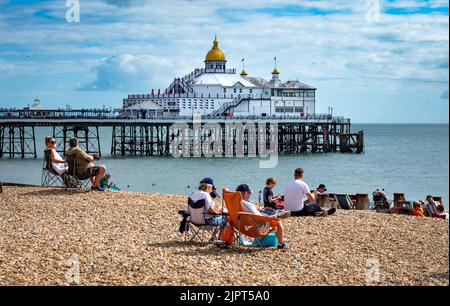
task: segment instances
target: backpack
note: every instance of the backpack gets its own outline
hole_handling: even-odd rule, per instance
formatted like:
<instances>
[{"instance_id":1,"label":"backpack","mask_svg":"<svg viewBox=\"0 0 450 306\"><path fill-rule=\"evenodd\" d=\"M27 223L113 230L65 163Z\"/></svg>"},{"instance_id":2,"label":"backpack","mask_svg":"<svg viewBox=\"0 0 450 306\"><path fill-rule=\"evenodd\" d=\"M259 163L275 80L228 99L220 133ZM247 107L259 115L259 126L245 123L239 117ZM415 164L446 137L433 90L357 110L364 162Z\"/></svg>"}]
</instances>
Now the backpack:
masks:
<instances>
[{"instance_id":1,"label":"backpack","mask_svg":"<svg viewBox=\"0 0 450 306\"><path fill-rule=\"evenodd\" d=\"M79 188L80 186L80 182L74 177L70 175L66 172L64 172L61 176L62 180L63 178L64 185L68 188Z\"/></svg>"}]
</instances>

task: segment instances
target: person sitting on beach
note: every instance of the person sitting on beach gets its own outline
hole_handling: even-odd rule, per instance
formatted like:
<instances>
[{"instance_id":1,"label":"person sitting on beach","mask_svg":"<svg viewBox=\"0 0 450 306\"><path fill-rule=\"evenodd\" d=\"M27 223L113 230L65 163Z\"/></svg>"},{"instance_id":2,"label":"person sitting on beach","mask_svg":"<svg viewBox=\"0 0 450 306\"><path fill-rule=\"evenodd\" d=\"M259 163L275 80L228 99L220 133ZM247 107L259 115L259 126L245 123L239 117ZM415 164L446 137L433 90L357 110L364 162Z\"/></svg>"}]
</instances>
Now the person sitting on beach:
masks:
<instances>
[{"instance_id":1,"label":"person sitting on beach","mask_svg":"<svg viewBox=\"0 0 450 306\"><path fill-rule=\"evenodd\" d=\"M292 216L325 216L333 214L337 211L334 207L326 211L321 209L315 202L315 196L311 192L308 185L302 180L304 173L303 168L296 168L294 174L294 178L285 188L284 201L284 205L285 210L290 211ZM311 203L305 205L304 201L305 195Z\"/></svg>"},{"instance_id":2,"label":"person sitting on beach","mask_svg":"<svg viewBox=\"0 0 450 306\"><path fill-rule=\"evenodd\" d=\"M110 177L111 179L111 175L110 173L106 173L100 180L99 183L99 187L104 190L108 189L114 185L114 184L109 182Z\"/></svg>"},{"instance_id":3,"label":"person sitting on beach","mask_svg":"<svg viewBox=\"0 0 450 306\"><path fill-rule=\"evenodd\" d=\"M426 217L423 211L422 206L420 202L421 201L415 201L413 205L412 214L413 216L422 217Z\"/></svg>"},{"instance_id":4,"label":"person sitting on beach","mask_svg":"<svg viewBox=\"0 0 450 306\"><path fill-rule=\"evenodd\" d=\"M445 209L443 205L441 204L437 206L437 218L444 219L448 220L449 218L449 213L445 211Z\"/></svg>"},{"instance_id":5,"label":"person sitting on beach","mask_svg":"<svg viewBox=\"0 0 450 306\"><path fill-rule=\"evenodd\" d=\"M315 197L316 200L317 198L317 196L323 194L327 191L326 186L323 184L319 184L319 185L313 192L313 193Z\"/></svg>"},{"instance_id":6,"label":"person sitting on beach","mask_svg":"<svg viewBox=\"0 0 450 306\"><path fill-rule=\"evenodd\" d=\"M426 216L429 217L437 217L438 214L437 207L440 203L434 200L432 196L431 195L427 195L426 200L426 202L424 210Z\"/></svg>"},{"instance_id":7,"label":"person sitting on beach","mask_svg":"<svg viewBox=\"0 0 450 306\"><path fill-rule=\"evenodd\" d=\"M263 191L263 199L264 207L269 208L271 208L275 210L281 209L281 208L277 203L281 198L281 196L279 195L274 196L273 192L273 188L276 186L276 182L275 178L271 177L266 180L266 185Z\"/></svg>"},{"instance_id":8,"label":"person sitting on beach","mask_svg":"<svg viewBox=\"0 0 450 306\"><path fill-rule=\"evenodd\" d=\"M213 186L214 185L200 182L198 189L191 194L189 200L195 203L202 201L205 202L203 206L199 208L195 208L188 205L190 215L190 219L193 224L199 225L203 225L205 224L213 226L218 226L224 223L225 218L222 215L222 208L215 208L214 202L210 194L213 190Z\"/></svg>"},{"instance_id":9,"label":"person sitting on beach","mask_svg":"<svg viewBox=\"0 0 450 306\"><path fill-rule=\"evenodd\" d=\"M236 191L241 193L242 199L242 206L245 212L257 215L266 215L263 208L258 208L254 203L249 202L251 194L254 192L249 188L249 186L245 184L240 184L236 189ZM276 235L278 239L278 244L277 249L288 249L289 247L287 243L282 239L284 239L283 234L284 228L281 222L279 222L276 231ZM277 214L271 216L281 219L290 217L290 213L286 211L277 211Z\"/></svg>"},{"instance_id":10,"label":"person sitting on beach","mask_svg":"<svg viewBox=\"0 0 450 306\"><path fill-rule=\"evenodd\" d=\"M204 183L207 184L212 185L212 191L210 193L212 199L219 199L220 197L216 190L213 179L210 177L204 177L200 182L200 184Z\"/></svg>"},{"instance_id":11,"label":"person sitting on beach","mask_svg":"<svg viewBox=\"0 0 450 306\"><path fill-rule=\"evenodd\" d=\"M67 171L68 169L66 162L60 155L56 150L56 140L52 137L49 136L45 137L45 143L46 147L45 151L49 150L50 152L50 160L52 169L59 175L61 175Z\"/></svg>"},{"instance_id":12,"label":"person sitting on beach","mask_svg":"<svg viewBox=\"0 0 450 306\"><path fill-rule=\"evenodd\" d=\"M96 166L91 162L100 158L95 155L90 155L83 151L79 146L79 142L77 138L70 138L69 143L70 148L66 153L66 157L71 156L75 159L76 166L75 173L79 179L84 180L89 178L92 183L91 189L99 191L103 190L99 186L99 182L100 180L106 172L106 168L104 165Z\"/></svg>"}]
</instances>

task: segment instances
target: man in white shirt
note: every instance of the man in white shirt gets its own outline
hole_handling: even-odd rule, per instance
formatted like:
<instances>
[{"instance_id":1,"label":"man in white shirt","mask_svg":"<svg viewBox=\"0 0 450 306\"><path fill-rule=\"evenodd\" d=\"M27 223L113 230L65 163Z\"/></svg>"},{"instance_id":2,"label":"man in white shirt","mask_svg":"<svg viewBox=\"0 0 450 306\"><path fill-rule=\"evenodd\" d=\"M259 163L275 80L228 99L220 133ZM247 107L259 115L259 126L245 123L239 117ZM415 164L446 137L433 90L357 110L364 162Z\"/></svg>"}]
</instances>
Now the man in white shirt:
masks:
<instances>
[{"instance_id":1,"label":"man in white shirt","mask_svg":"<svg viewBox=\"0 0 450 306\"><path fill-rule=\"evenodd\" d=\"M264 215L262 213L264 209L260 209L254 204L249 201L250 197L253 192L251 190L248 185L244 184L240 184L236 189L236 191L240 192L242 197L242 205L245 212L251 213L257 215ZM278 244L277 249L288 249L289 247L287 243L283 241L283 225L279 221L276 231L276 235L278 239ZM290 212L280 212L277 218L285 218L290 216ZM270 222L268 222L261 227L270 227ZM261 232L267 229L265 228L261 228ZM271 217L276 218L275 214Z\"/></svg>"},{"instance_id":2,"label":"man in white shirt","mask_svg":"<svg viewBox=\"0 0 450 306\"><path fill-rule=\"evenodd\" d=\"M294 173L294 180L289 183L285 188L284 199L284 206L285 210L290 211L292 216L324 216L333 214L337 210L334 208L332 208L327 211L322 210L315 202L315 196L311 192L308 185L302 180L304 172L302 168L297 168ZM312 203L305 205L304 202L305 198L308 198Z\"/></svg>"},{"instance_id":3,"label":"man in white shirt","mask_svg":"<svg viewBox=\"0 0 450 306\"><path fill-rule=\"evenodd\" d=\"M210 225L220 225L222 222L223 216L217 216L222 213L220 209L215 209L214 204L212 198L210 194L212 191L213 185L205 183L200 183L198 190L194 191L189 198L189 204L188 206L190 215L190 219L192 223L199 225L207 224Z\"/></svg>"}]
</instances>

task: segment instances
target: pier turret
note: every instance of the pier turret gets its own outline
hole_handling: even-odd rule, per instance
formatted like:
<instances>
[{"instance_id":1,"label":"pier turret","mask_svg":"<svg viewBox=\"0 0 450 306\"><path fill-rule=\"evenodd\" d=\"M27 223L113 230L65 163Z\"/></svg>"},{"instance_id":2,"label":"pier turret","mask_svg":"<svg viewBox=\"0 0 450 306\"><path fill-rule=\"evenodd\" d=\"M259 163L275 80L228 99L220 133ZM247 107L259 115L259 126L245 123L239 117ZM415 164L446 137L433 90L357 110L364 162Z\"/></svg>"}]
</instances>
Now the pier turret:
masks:
<instances>
[{"instance_id":1,"label":"pier turret","mask_svg":"<svg viewBox=\"0 0 450 306\"><path fill-rule=\"evenodd\" d=\"M206 72L215 73L225 73L226 67L226 60L224 52L219 48L219 43L217 39L217 35L216 34L212 49L208 52L205 58L205 66Z\"/></svg>"}]
</instances>

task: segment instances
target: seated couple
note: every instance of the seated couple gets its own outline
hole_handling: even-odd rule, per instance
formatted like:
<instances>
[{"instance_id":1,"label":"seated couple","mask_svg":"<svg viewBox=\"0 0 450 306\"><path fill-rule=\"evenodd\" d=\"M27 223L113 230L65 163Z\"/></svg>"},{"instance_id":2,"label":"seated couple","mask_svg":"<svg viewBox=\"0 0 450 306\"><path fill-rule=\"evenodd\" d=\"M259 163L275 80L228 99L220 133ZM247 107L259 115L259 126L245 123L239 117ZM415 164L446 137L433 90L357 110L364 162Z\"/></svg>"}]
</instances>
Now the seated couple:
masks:
<instances>
[{"instance_id":1,"label":"seated couple","mask_svg":"<svg viewBox=\"0 0 450 306\"><path fill-rule=\"evenodd\" d=\"M67 160L72 159L75 163L75 175L81 180L90 179L92 184L91 190L101 190L99 187L99 182L107 171L105 165L95 166L92 162L100 157L94 155L90 155L85 152L79 147L79 143L77 138L70 138L69 143L70 148L66 153ZM67 161L62 159L62 158L56 150L56 140L52 137L46 137L45 142L46 146L45 155L50 154L48 159L51 163L52 170L57 174L61 175L68 171L69 169Z\"/></svg>"}]
</instances>

